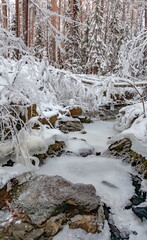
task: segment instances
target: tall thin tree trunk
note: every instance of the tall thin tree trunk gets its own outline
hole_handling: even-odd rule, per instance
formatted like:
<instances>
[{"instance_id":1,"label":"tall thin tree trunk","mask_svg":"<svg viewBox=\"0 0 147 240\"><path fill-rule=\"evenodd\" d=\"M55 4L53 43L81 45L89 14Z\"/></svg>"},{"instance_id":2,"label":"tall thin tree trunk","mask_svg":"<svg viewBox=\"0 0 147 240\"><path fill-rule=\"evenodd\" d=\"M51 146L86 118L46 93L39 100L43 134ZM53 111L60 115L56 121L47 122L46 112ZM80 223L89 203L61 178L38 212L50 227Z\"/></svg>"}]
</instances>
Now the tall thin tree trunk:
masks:
<instances>
[{"instance_id":1,"label":"tall thin tree trunk","mask_svg":"<svg viewBox=\"0 0 147 240\"><path fill-rule=\"evenodd\" d=\"M122 16L122 20L125 24L126 18L126 0L123 0L123 7Z\"/></svg>"},{"instance_id":2,"label":"tall thin tree trunk","mask_svg":"<svg viewBox=\"0 0 147 240\"><path fill-rule=\"evenodd\" d=\"M32 13L31 26L32 24L31 29L31 47L33 44L34 40L35 28L36 14L36 9L33 8L32 11Z\"/></svg>"},{"instance_id":3,"label":"tall thin tree trunk","mask_svg":"<svg viewBox=\"0 0 147 240\"><path fill-rule=\"evenodd\" d=\"M62 12L62 2L61 1L63 0L59 0L59 1L58 5L59 3L58 8L58 12L60 16ZM59 47L57 52L58 58L58 62L60 65L61 57L60 50ZM58 29L60 33L61 30L61 19L59 15L58 22Z\"/></svg>"},{"instance_id":4,"label":"tall thin tree trunk","mask_svg":"<svg viewBox=\"0 0 147 240\"><path fill-rule=\"evenodd\" d=\"M29 16L29 12L27 11L29 11L28 2L30 0L23 0L23 31L24 41L27 47L28 45L28 39L29 41L28 36L28 32L29 34L28 29L29 24L28 20Z\"/></svg>"},{"instance_id":5,"label":"tall thin tree trunk","mask_svg":"<svg viewBox=\"0 0 147 240\"><path fill-rule=\"evenodd\" d=\"M15 5L16 3L16 36L19 37L20 37L20 8L19 3L20 5L19 0L16 0Z\"/></svg>"},{"instance_id":6,"label":"tall thin tree trunk","mask_svg":"<svg viewBox=\"0 0 147 240\"><path fill-rule=\"evenodd\" d=\"M134 0L132 0L132 4L131 15L131 33L133 34L134 20L135 16L134 15Z\"/></svg>"},{"instance_id":7,"label":"tall thin tree trunk","mask_svg":"<svg viewBox=\"0 0 147 240\"><path fill-rule=\"evenodd\" d=\"M82 2L84 1L80 0L80 21L83 22L83 6Z\"/></svg>"},{"instance_id":8,"label":"tall thin tree trunk","mask_svg":"<svg viewBox=\"0 0 147 240\"><path fill-rule=\"evenodd\" d=\"M104 39L105 44L107 41L108 29L109 21L110 7L110 5L108 1L107 3L107 8L106 12L105 25Z\"/></svg>"},{"instance_id":9,"label":"tall thin tree trunk","mask_svg":"<svg viewBox=\"0 0 147 240\"><path fill-rule=\"evenodd\" d=\"M56 33L54 29L53 29L53 33L54 35L52 41L52 59L55 64L56 61L56 40L55 42ZM57 11L57 4L56 0L51 0L51 9L53 13L56 13ZM57 27L56 16L52 16L51 19L51 21L53 28L56 28Z\"/></svg>"},{"instance_id":10,"label":"tall thin tree trunk","mask_svg":"<svg viewBox=\"0 0 147 240\"><path fill-rule=\"evenodd\" d=\"M7 5L6 0L2 0L2 13L3 27L7 29L8 27L8 18Z\"/></svg>"},{"instance_id":11,"label":"tall thin tree trunk","mask_svg":"<svg viewBox=\"0 0 147 240\"><path fill-rule=\"evenodd\" d=\"M16 18L16 36L19 37L20 37L20 5L18 4L20 4L19 0L16 0L15 3ZM16 51L16 56L18 60L20 56L18 48Z\"/></svg>"},{"instance_id":12,"label":"tall thin tree trunk","mask_svg":"<svg viewBox=\"0 0 147 240\"><path fill-rule=\"evenodd\" d=\"M145 1L145 27L147 30L147 1Z\"/></svg>"}]
</instances>

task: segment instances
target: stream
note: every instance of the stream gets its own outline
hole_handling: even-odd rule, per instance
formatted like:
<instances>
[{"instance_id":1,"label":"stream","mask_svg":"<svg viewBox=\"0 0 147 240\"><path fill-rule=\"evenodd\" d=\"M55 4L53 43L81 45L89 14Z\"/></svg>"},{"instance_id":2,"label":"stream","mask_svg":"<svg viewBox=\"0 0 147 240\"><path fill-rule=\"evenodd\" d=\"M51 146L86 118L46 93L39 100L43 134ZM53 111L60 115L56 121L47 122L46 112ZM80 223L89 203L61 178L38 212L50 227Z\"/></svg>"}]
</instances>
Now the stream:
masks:
<instances>
[{"instance_id":1,"label":"stream","mask_svg":"<svg viewBox=\"0 0 147 240\"><path fill-rule=\"evenodd\" d=\"M71 155L67 156L68 155L52 158L48 158L45 164L36 172L37 174L54 175L59 175L74 183L79 183L92 184L95 186L97 193L101 198L102 201L105 205L105 215L107 219L103 233L93 235L86 233L82 230L70 230L66 227L58 234L54 238L54 240L79 240L77 239L86 240L121 240L126 239L135 240L147 240L147 225L146 220L142 221L134 214L130 206L131 202L130 199L134 196L136 189L133 183L132 176L136 176L136 173L131 166L123 162L119 159L112 158L104 156L103 154L108 147L107 142L109 138L117 134L117 133L113 128L113 121L96 121L93 123L83 125L87 134L82 134L79 132L73 132L67 135L72 138L84 139L95 148L95 152L101 152L100 156L92 155L85 157ZM147 183L145 180L144 184L147 188ZM146 196L142 202L146 202Z\"/></svg>"},{"instance_id":2,"label":"stream","mask_svg":"<svg viewBox=\"0 0 147 240\"><path fill-rule=\"evenodd\" d=\"M147 180L142 180L131 166L130 164L124 163L121 159L117 159L113 157L108 157L106 153L105 153L108 147L108 141L111 137L116 135L117 133L113 128L113 121L95 121L89 124L84 124L84 131L78 132L72 132L65 134L67 138L72 139L70 142L70 148L73 152L67 152L58 157L47 158L44 165L40 166L38 170L34 171L35 174L40 175L44 174L50 176L59 175L74 183L92 184L96 189L96 193L101 199L104 205L105 222L104 229L101 233L94 234L88 233L81 229L70 230L67 225L57 235L53 237L53 240L118 240L147 240L147 228L146 213L144 213L144 207L147 208ZM12 178L30 170L24 166L17 163L14 167L7 167L1 168L0 177L0 182L2 183L7 181ZM90 146L90 149L94 149L93 154L89 155L79 155L79 149L86 146L85 139ZM3 213L1 210L0 215L0 220L3 222L11 217L10 212ZM81 141L76 139L84 139ZM143 214L143 217L139 214Z\"/></svg>"}]
</instances>

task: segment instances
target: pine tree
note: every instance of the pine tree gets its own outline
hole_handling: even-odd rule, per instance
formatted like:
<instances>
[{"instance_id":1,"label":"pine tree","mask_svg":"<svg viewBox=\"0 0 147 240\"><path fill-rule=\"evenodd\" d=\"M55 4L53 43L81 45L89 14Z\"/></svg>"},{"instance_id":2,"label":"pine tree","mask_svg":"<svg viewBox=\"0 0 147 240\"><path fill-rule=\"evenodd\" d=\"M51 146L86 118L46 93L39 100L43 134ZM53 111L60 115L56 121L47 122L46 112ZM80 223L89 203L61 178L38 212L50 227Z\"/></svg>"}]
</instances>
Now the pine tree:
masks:
<instances>
[{"instance_id":1,"label":"pine tree","mask_svg":"<svg viewBox=\"0 0 147 240\"><path fill-rule=\"evenodd\" d=\"M88 74L88 69L86 65L88 60L88 53L89 41L90 23L90 16L91 12L89 6L89 4L87 4L87 10L84 17L85 18L85 22L83 23L85 23L84 27L81 38L82 37L80 49L81 53L81 62L82 72L86 74L87 72Z\"/></svg>"},{"instance_id":2,"label":"pine tree","mask_svg":"<svg viewBox=\"0 0 147 240\"><path fill-rule=\"evenodd\" d=\"M111 72L115 72L117 69L118 61L118 57L119 51L123 41L125 34L125 30L122 24L121 17L121 4L117 1L114 6L113 13L111 17L108 30L109 29L107 41L108 53L108 71ZM116 10L117 8L117 12ZM127 28L126 29L127 31Z\"/></svg>"},{"instance_id":3,"label":"pine tree","mask_svg":"<svg viewBox=\"0 0 147 240\"><path fill-rule=\"evenodd\" d=\"M89 18L87 18L86 25L85 29L84 30L83 38L81 42L81 62L82 72L86 74L88 71L88 69L86 65L88 60L88 49L89 37L88 39L90 29L89 26Z\"/></svg>"},{"instance_id":4,"label":"pine tree","mask_svg":"<svg viewBox=\"0 0 147 240\"><path fill-rule=\"evenodd\" d=\"M43 56L45 49L45 41L44 41L42 28L40 24L38 24L36 28L36 34L35 34L36 36L34 44L34 48L36 57L38 57L40 59L44 58L43 57Z\"/></svg>"},{"instance_id":5,"label":"pine tree","mask_svg":"<svg viewBox=\"0 0 147 240\"><path fill-rule=\"evenodd\" d=\"M94 3L93 13L92 14L90 27L89 38L88 56L88 60L86 65L88 69L88 72L94 74L100 74L104 72L105 71L106 63L106 46L102 38L103 34L102 27L103 24L102 19L101 7L99 3L100 2L99 0L95 0Z\"/></svg>"},{"instance_id":6,"label":"pine tree","mask_svg":"<svg viewBox=\"0 0 147 240\"><path fill-rule=\"evenodd\" d=\"M78 15L79 11L79 7L78 0L69 0L69 4L70 8L69 8L67 13L67 17L72 17L70 18L74 21L70 22L72 23L66 22L66 34L68 39L65 43L65 68L72 71L72 72L76 73L80 71L80 64L81 60L80 53L80 43L79 24L78 25L79 20Z\"/></svg>"}]
</instances>

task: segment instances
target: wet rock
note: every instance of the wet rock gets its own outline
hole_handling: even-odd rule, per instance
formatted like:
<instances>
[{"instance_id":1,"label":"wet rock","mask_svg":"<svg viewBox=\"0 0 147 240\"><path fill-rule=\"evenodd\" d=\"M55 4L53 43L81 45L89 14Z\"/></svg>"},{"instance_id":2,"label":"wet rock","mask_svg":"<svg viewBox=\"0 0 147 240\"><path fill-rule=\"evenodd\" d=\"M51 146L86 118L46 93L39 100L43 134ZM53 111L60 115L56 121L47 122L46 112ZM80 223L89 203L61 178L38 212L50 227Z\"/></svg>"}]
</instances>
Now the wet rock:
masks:
<instances>
[{"instance_id":1,"label":"wet rock","mask_svg":"<svg viewBox=\"0 0 147 240\"><path fill-rule=\"evenodd\" d=\"M131 203L125 207L125 209L129 209L133 206L137 206L141 203L145 202L146 201L146 197L147 193L143 191L142 192L141 185L142 180L139 176L131 174L132 181L132 185L135 187L135 193L131 199L130 200Z\"/></svg>"},{"instance_id":2,"label":"wet rock","mask_svg":"<svg viewBox=\"0 0 147 240\"><path fill-rule=\"evenodd\" d=\"M49 156L56 155L61 151L62 151L65 145L66 144L62 141L55 141L55 143L49 146L47 153Z\"/></svg>"},{"instance_id":3,"label":"wet rock","mask_svg":"<svg viewBox=\"0 0 147 240\"><path fill-rule=\"evenodd\" d=\"M7 161L7 163L2 165L2 167L9 166L7 167L11 167L15 164L14 163L11 159Z\"/></svg>"},{"instance_id":4,"label":"wet rock","mask_svg":"<svg viewBox=\"0 0 147 240\"><path fill-rule=\"evenodd\" d=\"M140 195L141 184L142 180L139 176L131 174L132 182L132 184L135 188L135 193L138 195Z\"/></svg>"},{"instance_id":5,"label":"wet rock","mask_svg":"<svg viewBox=\"0 0 147 240\"><path fill-rule=\"evenodd\" d=\"M86 157L89 155L93 154L93 150L88 149L90 150L86 149L80 149L79 154L81 155L79 156Z\"/></svg>"},{"instance_id":6,"label":"wet rock","mask_svg":"<svg viewBox=\"0 0 147 240\"><path fill-rule=\"evenodd\" d=\"M72 132L76 131L80 131L83 130L84 127L83 126L79 119L75 119L66 117L67 118L62 118L62 119L58 121L58 128L64 133Z\"/></svg>"},{"instance_id":7,"label":"wet rock","mask_svg":"<svg viewBox=\"0 0 147 240\"><path fill-rule=\"evenodd\" d=\"M124 233L119 231L119 230L115 225L111 224L109 224L111 235L111 240L129 240L129 234L128 234L124 232Z\"/></svg>"},{"instance_id":8,"label":"wet rock","mask_svg":"<svg viewBox=\"0 0 147 240\"><path fill-rule=\"evenodd\" d=\"M78 118L81 122L82 123L92 123L93 122L89 117L83 116L78 116Z\"/></svg>"},{"instance_id":9,"label":"wet rock","mask_svg":"<svg viewBox=\"0 0 147 240\"><path fill-rule=\"evenodd\" d=\"M112 217L112 215L110 210L112 209L105 204L104 205L104 214L106 219L107 219L110 230L111 236L111 240L127 240L127 239L129 240L129 233L122 232L116 227Z\"/></svg>"},{"instance_id":10,"label":"wet rock","mask_svg":"<svg viewBox=\"0 0 147 240\"><path fill-rule=\"evenodd\" d=\"M100 204L100 199L96 195L96 191L94 187L90 184L87 185L83 184L73 184L70 182L59 176L47 176L41 175L43 176L34 176L28 181L20 185L15 192L16 193L10 192L13 196L12 206L21 210L24 211L31 220L32 223L39 225L41 224L51 217L55 215L60 213L65 212L71 208L76 209L81 213L88 213L92 211L97 210Z\"/></svg>"},{"instance_id":11,"label":"wet rock","mask_svg":"<svg viewBox=\"0 0 147 240\"><path fill-rule=\"evenodd\" d=\"M141 195L137 196L139 195L134 195L130 200L132 204L132 205L136 206L140 204L141 203L145 202L146 198L146 194L142 194L144 195Z\"/></svg>"},{"instance_id":12,"label":"wet rock","mask_svg":"<svg viewBox=\"0 0 147 240\"><path fill-rule=\"evenodd\" d=\"M83 131L82 129L81 134L86 134L87 133L84 129Z\"/></svg>"},{"instance_id":13,"label":"wet rock","mask_svg":"<svg viewBox=\"0 0 147 240\"><path fill-rule=\"evenodd\" d=\"M137 217L141 219L142 222L144 217L146 220L147 218L147 206L145 207L132 207L132 211L135 213Z\"/></svg>"}]
</instances>

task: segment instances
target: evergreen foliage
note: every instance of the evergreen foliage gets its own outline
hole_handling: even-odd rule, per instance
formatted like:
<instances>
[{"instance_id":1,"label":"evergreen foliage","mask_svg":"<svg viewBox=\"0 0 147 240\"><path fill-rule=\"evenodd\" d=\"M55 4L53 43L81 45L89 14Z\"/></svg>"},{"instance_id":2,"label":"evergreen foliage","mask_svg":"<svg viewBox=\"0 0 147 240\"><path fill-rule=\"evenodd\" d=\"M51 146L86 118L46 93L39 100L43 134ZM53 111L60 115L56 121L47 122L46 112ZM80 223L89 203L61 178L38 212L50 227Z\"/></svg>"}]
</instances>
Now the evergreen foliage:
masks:
<instances>
[{"instance_id":1,"label":"evergreen foliage","mask_svg":"<svg viewBox=\"0 0 147 240\"><path fill-rule=\"evenodd\" d=\"M102 24L103 24L102 20L101 7L99 3L99 0L95 0L94 3L94 7L91 19L89 37L88 58L87 64L88 72L93 74L102 73L105 71L106 65L106 46L102 38L103 31L102 30Z\"/></svg>"},{"instance_id":2,"label":"evergreen foliage","mask_svg":"<svg viewBox=\"0 0 147 240\"><path fill-rule=\"evenodd\" d=\"M116 72L116 71L118 67L118 56L121 45L123 41L124 35L124 27L123 27L120 14L121 10L121 5L118 1L116 4L116 8L114 8L119 10L114 10L109 23L109 27L107 43L106 42L108 49L108 67L107 71L110 72Z\"/></svg>"},{"instance_id":3,"label":"evergreen foliage","mask_svg":"<svg viewBox=\"0 0 147 240\"><path fill-rule=\"evenodd\" d=\"M72 13L70 8L68 12L67 13L67 17L71 17L73 21L74 22L68 23L70 22L66 22L66 34L68 39L65 43L65 68L72 71L76 73L80 71L80 65L81 61L80 52L80 40L79 23L79 19L78 15L79 11L79 0L73 0L73 8ZM71 1L70 0L69 1L69 7L71 3Z\"/></svg>"}]
</instances>

